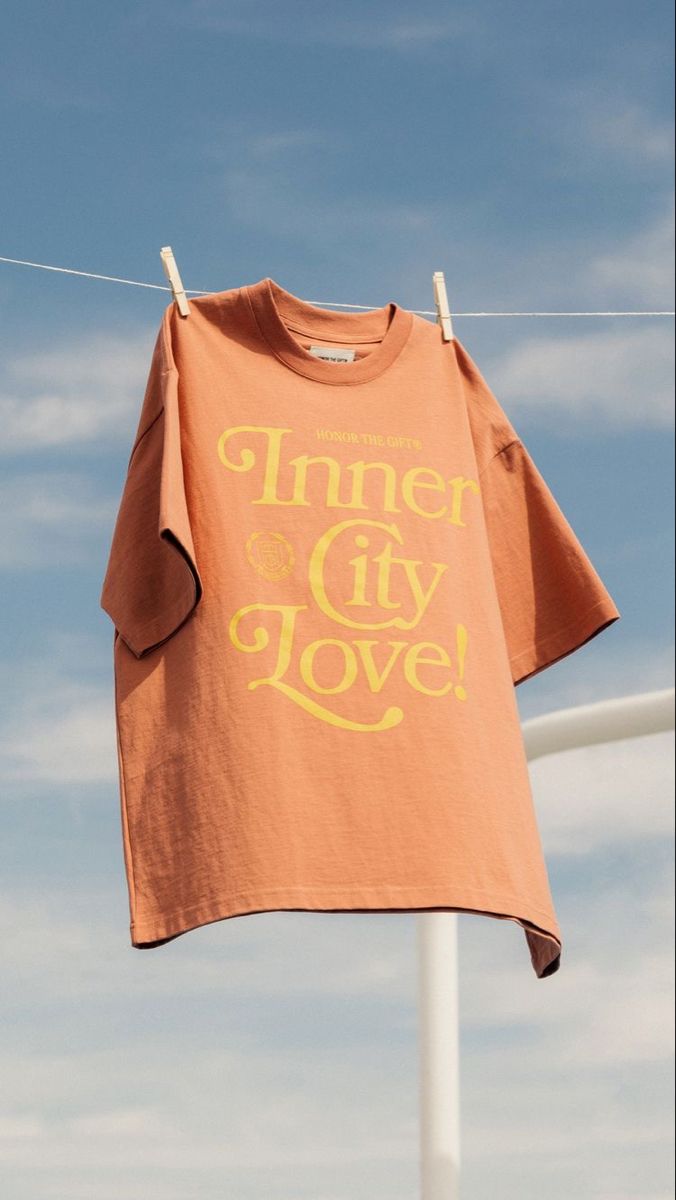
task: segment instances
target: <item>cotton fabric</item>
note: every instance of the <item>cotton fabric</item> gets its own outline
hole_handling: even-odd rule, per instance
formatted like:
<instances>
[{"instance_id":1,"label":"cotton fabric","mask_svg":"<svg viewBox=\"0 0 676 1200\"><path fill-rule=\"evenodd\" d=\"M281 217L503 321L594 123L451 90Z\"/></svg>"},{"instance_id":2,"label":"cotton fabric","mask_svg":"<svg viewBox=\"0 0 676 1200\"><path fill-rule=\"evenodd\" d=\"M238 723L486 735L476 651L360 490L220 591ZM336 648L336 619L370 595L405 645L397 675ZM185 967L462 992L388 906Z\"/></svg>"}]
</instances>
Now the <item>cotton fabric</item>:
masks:
<instances>
[{"instance_id":1,"label":"cotton fabric","mask_svg":"<svg viewBox=\"0 0 676 1200\"><path fill-rule=\"evenodd\" d=\"M438 325L391 303L370 312L334 312L304 302L270 279L190 300L190 317L167 305L156 338L103 581L101 605L114 623L115 698L122 832L132 947L156 948L199 926L244 914L276 910L377 912L446 909L514 921L522 927L537 978L559 970L562 944L533 803L514 687L578 649L621 615L516 430L459 339L444 342ZM331 348L354 350L354 361L330 361Z\"/></svg>"}]
</instances>

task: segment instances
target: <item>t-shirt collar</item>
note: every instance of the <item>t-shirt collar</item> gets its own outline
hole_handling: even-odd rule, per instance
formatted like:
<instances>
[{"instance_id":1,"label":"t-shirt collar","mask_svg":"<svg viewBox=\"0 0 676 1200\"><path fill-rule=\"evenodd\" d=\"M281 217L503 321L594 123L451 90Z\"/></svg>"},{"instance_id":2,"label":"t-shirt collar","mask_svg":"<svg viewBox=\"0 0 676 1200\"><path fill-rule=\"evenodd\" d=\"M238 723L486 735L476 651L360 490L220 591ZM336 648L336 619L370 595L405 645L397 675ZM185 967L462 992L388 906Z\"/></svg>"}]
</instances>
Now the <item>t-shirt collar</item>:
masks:
<instances>
[{"instance_id":1,"label":"t-shirt collar","mask_svg":"<svg viewBox=\"0 0 676 1200\"><path fill-rule=\"evenodd\" d=\"M295 372L320 382L331 384L356 384L376 378L394 362L409 337L413 323L413 314L392 301L381 308L361 313L336 312L313 305L291 294L271 278L267 277L242 289L261 333L277 357ZM336 341L355 345L380 339L378 345L363 358L350 362L332 362L315 356L301 346L287 326L304 335L309 335L318 346Z\"/></svg>"}]
</instances>

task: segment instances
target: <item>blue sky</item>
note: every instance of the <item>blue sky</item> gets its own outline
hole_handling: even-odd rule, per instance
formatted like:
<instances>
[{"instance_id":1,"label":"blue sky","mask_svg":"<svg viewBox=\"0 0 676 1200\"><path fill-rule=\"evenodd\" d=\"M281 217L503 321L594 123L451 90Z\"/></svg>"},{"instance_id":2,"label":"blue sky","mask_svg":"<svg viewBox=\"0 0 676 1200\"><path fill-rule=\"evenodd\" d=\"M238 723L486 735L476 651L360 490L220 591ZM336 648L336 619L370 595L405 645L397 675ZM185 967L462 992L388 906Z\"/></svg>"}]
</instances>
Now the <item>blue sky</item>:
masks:
<instances>
[{"instance_id":1,"label":"blue sky","mask_svg":"<svg viewBox=\"0 0 676 1200\"><path fill-rule=\"evenodd\" d=\"M131 949L121 842L112 684L112 626L97 604L113 526L165 293L0 262L0 565L2 584L0 757L3 1097L0 1103L0 1183L10 1200L410 1200L418 1188L416 916L264 913L201 928L152 953ZM608 2L343 3L182 1L104 4L24 0L3 9L0 255L164 285L159 248L172 244L187 289L220 291L269 277L305 300L432 310L432 272L444 270L452 311L673 310L673 77L671 4ZM659 734L539 759L531 768L535 804L564 944L561 971L537 981L521 929L511 922L459 916L463 1195L480 1200L667 1200L671 1195L673 737ZM621 621L517 691L521 716L673 686L673 321L668 318L457 318L454 328L510 417L619 607Z\"/></svg>"}]
</instances>

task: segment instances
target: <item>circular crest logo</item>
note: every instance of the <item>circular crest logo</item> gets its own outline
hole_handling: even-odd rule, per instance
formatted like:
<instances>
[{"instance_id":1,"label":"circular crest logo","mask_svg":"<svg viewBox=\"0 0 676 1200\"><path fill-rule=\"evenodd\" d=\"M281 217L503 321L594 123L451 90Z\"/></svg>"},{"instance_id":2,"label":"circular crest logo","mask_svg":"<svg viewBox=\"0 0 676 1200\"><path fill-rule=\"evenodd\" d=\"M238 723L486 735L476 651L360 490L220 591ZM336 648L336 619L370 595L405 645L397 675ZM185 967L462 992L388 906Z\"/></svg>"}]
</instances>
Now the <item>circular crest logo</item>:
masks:
<instances>
[{"instance_id":1,"label":"circular crest logo","mask_svg":"<svg viewBox=\"0 0 676 1200\"><path fill-rule=\"evenodd\" d=\"M246 543L247 558L254 568L264 577L270 580L278 580L285 577L291 572L295 559L292 547L286 538L282 534L264 531L259 531L250 535Z\"/></svg>"}]
</instances>

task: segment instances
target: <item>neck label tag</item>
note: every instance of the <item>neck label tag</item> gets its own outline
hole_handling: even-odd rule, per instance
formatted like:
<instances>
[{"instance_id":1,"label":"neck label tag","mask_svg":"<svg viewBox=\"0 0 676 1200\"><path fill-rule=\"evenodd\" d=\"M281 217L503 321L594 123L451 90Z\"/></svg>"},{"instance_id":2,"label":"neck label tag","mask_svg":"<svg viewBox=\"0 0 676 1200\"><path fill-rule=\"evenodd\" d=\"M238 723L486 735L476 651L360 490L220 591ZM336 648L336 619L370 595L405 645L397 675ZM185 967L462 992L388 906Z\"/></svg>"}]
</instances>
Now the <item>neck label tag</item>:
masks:
<instances>
[{"instance_id":1,"label":"neck label tag","mask_svg":"<svg viewBox=\"0 0 676 1200\"><path fill-rule=\"evenodd\" d=\"M308 351L317 357L327 361L338 362L354 362L356 351L353 349L318 346L311 346Z\"/></svg>"}]
</instances>

